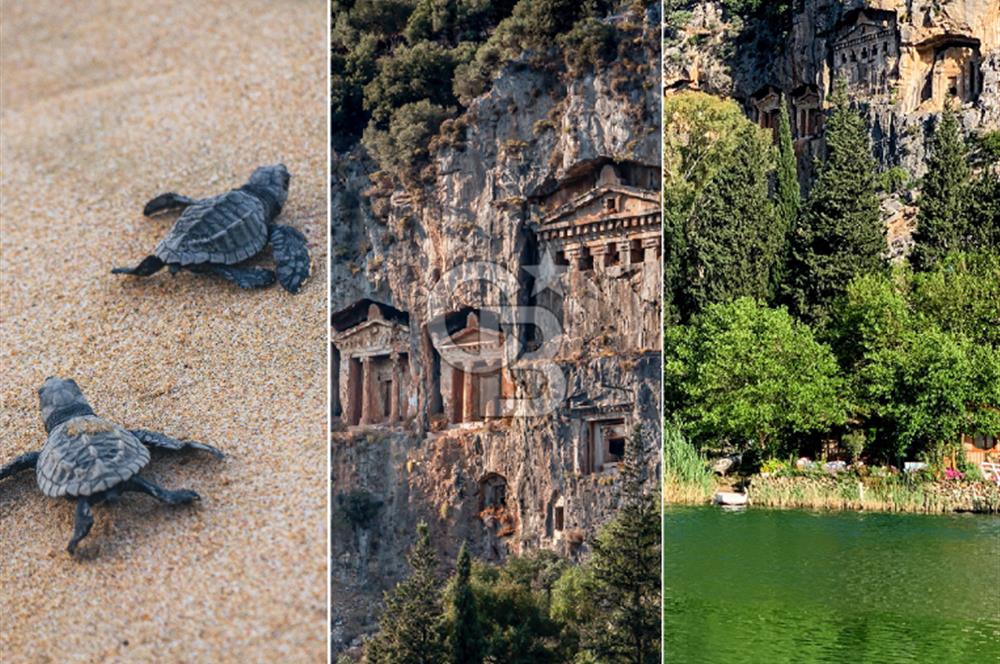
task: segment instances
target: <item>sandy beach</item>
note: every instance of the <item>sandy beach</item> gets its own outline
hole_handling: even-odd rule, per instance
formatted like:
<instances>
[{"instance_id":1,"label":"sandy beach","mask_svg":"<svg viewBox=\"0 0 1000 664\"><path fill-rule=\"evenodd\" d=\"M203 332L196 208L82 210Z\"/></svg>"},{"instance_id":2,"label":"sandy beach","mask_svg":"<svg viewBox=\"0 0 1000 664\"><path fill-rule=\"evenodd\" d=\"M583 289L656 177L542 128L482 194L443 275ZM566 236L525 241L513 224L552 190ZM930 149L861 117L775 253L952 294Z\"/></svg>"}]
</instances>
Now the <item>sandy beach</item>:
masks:
<instances>
[{"instance_id":1,"label":"sandy beach","mask_svg":"<svg viewBox=\"0 0 1000 664\"><path fill-rule=\"evenodd\" d=\"M118 505L95 507L95 527L74 560L65 551L73 526L73 504L41 495L30 472L0 483L0 660L7 662L321 662L326 654L327 484L326 386L327 12L326 2L91 2L86 10L49 1L2 4L2 152L0 156L0 291L3 379L0 394L0 462L41 447L45 438L35 391L49 374L75 378L97 413L128 427L152 429L217 445L230 455L222 462L200 454L155 455L144 476L169 488L194 488L203 499L195 508L165 506L144 495L127 494ZM276 288L247 293L222 280L186 273L139 279L109 274L112 266L137 264L168 230L175 216L147 220L140 212L147 199L168 190L203 198L240 185L257 165L284 161L292 175L290 197L280 220L303 231L309 240L314 274L297 297Z\"/></svg>"}]
</instances>

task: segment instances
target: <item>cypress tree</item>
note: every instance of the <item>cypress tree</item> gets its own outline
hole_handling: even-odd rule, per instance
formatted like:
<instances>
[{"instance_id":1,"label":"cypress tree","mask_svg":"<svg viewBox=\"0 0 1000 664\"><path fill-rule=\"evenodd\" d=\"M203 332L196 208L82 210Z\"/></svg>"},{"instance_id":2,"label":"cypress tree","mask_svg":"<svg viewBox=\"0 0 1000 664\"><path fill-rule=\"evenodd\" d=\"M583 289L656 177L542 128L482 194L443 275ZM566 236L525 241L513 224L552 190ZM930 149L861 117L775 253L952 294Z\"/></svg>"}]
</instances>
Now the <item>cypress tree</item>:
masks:
<instances>
[{"instance_id":1,"label":"cypress tree","mask_svg":"<svg viewBox=\"0 0 1000 664\"><path fill-rule=\"evenodd\" d=\"M727 157L727 163L717 171L703 191L688 222L685 263L685 296L682 300L682 315L687 318L713 303L733 300L741 296L749 296L757 299L766 298L782 240L780 225L774 223L774 207L768 197L769 142L761 140L758 128L748 125L740 129L735 147Z\"/></svg>"},{"instance_id":2,"label":"cypress tree","mask_svg":"<svg viewBox=\"0 0 1000 664\"><path fill-rule=\"evenodd\" d=\"M437 558L430 541L427 524L422 522L417 525L418 537L407 558L412 571L408 578L398 583L392 591L386 593L385 602L386 606L379 623L379 632L366 644L365 661L369 664L439 664L445 660L445 649L442 631L443 615L436 576Z\"/></svg>"},{"instance_id":3,"label":"cypress tree","mask_svg":"<svg viewBox=\"0 0 1000 664\"><path fill-rule=\"evenodd\" d=\"M969 210L970 240L972 247L976 250L995 253L1000 251L1000 173L987 165L972 185L971 205Z\"/></svg>"},{"instance_id":4,"label":"cypress tree","mask_svg":"<svg viewBox=\"0 0 1000 664\"><path fill-rule=\"evenodd\" d=\"M885 233L876 192L876 167L863 119L849 107L845 83L840 80L831 101L835 105L826 128L826 158L795 227L791 243L792 247L786 296L795 312L808 321L822 325L826 323L832 301L844 292L851 279L856 275L884 270L886 265L883 256L886 252Z\"/></svg>"},{"instance_id":5,"label":"cypress tree","mask_svg":"<svg viewBox=\"0 0 1000 664\"><path fill-rule=\"evenodd\" d=\"M619 480L622 486L621 502L618 514L599 534L593 546L593 555L590 563L595 624L589 625L584 636L584 644L600 662L630 664L660 664L661 598L660 554L661 535L659 501L655 493L645 490L646 453L641 431L637 428L627 445Z\"/></svg>"},{"instance_id":6,"label":"cypress tree","mask_svg":"<svg viewBox=\"0 0 1000 664\"><path fill-rule=\"evenodd\" d=\"M449 596L449 626L448 643L450 650L450 660L455 664L482 664L484 656L484 638L475 596L470 583L471 567L471 557L464 542L458 556L456 570Z\"/></svg>"},{"instance_id":7,"label":"cypress tree","mask_svg":"<svg viewBox=\"0 0 1000 664\"><path fill-rule=\"evenodd\" d=\"M778 230L781 234L777 258L771 276L771 295L777 294L779 286L784 278L790 251L790 239L801 205L801 195L797 172L797 161L792 140L789 113L784 97L781 99L778 132L778 159L776 171L775 204L775 214Z\"/></svg>"},{"instance_id":8,"label":"cypress tree","mask_svg":"<svg viewBox=\"0 0 1000 664\"><path fill-rule=\"evenodd\" d=\"M927 269L937 260L949 252L962 250L968 247L970 228L968 216L970 173L967 148L955 113L950 103L947 103L932 136L927 164L927 171L921 183L921 194L918 204L917 228L914 237L914 248L911 260L916 269Z\"/></svg>"}]
</instances>

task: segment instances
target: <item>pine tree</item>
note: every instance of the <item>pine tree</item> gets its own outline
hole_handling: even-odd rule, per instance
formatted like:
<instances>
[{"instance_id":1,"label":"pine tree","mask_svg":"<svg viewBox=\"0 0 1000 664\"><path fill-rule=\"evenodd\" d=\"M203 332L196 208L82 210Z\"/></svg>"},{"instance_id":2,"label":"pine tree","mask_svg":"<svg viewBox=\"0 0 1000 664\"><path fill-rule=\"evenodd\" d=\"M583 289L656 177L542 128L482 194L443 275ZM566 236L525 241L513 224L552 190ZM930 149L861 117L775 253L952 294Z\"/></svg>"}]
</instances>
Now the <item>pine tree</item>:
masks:
<instances>
[{"instance_id":1,"label":"pine tree","mask_svg":"<svg viewBox=\"0 0 1000 664\"><path fill-rule=\"evenodd\" d=\"M727 158L727 163L717 171L703 191L688 222L684 270L685 285L681 311L686 319L711 303L730 301L744 295L759 299L767 297L771 277L780 249L783 234L774 222L774 207L768 197L769 142L761 139L758 128L748 125L740 130L735 148Z\"/></svg>"},{"instance_id":2,"label":"pine tree","mask_svg":"<svg viewBox=\"0 0 1000 664\"><path fill-rule=\"evenodd\" d=\"M602 529L594 543L590 571L593 582L591 595L596 621L585 629L584 644L600 662L630 664L656 664L660 662L661 535L659 501L655 493L646 490L646 450L641 431L637 428L627 445L619 480L622 485L620 509L615 518Z\"/></svg>"},{"instance_id":3,"label":"pine tree","mask_svg":"<svg viewBox=\"0 0 1000 664\"><path fill-rule=\"evenodd\" d=\"M886 251L885 233L876 192L876 167L863 119L849 107L845 83L840 80L832 98L834 109L827 124L826 135L827 156L797 222L792 238L792 249L785 295L795 312L810 322L823 325L827 322L831 302L844 292L848 283L856 275L885 270L886 263L883 257Z\"/></svg>"},{"instance_id":4,"label":"pine tree","mask_svg":"<svg viewBox=\"0 0 1000 664\"><path fill-rule=\"evenodd\" d=\"M784 97L781 98L778 133L778 159L776 171L775 210L776 223L781 236L777 259L771 274L771 295L777 294L779 286L784 278L790 251L790 237L795 225L801 204L801 195L797 172L797 160L792 140L789 113Z\"/></svg>"},{"instance_id":5,"label":"pine tree","mask_svg":"<svg viewBox=\"0 0 1000 664\"><path fill-rule=\"evenodd\" d=\"M430 541L427 524L422 522L417 525L418 537L407 558L412 571L408 578L398 583L392 591L386 593L385 600L386 605L379 624L379 632L366 644L365 661L369 664L442 664L446 654L442 630L443 615L436 576L437 558Z\"/></svg>"},{"instance_id":6,"label":"pine tree","mask_svg":"<svg viewBox=\"0 0 1000 664\"><path fill-rule=\"evenodd\" d=\"M471 557L464 542L458 556L456 570L449 592L448 602L449 606L448 644L450 651L450 660L455 664L482 664L485 646L481 622L475 597L470 583L471 569Z\"/></svg>"},{"instance_id":7,"label":"pine tree","mask_svg":"<svg viewBox=\"0 0 1000 664\"><path fill-rule=\"evenodd\" d=\"M968 216L970 175L968 152L956 115L950 103L947 103L932 136L926 174L922 180L914 248L911 260L916 269L924 270L948 252L964 250L968 247L970 228Z\"/></svg>"}]
</instances>

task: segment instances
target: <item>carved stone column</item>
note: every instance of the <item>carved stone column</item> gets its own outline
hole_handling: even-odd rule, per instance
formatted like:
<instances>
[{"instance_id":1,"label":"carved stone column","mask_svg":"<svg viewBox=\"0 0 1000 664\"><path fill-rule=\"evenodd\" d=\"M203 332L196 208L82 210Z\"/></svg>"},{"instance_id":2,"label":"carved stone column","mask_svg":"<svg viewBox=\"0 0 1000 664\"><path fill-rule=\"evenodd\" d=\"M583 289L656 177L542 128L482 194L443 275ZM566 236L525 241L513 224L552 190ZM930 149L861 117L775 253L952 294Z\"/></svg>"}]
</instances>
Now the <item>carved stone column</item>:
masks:
<instances>
[{"instance_id":1,"label":"carved stone column","mask_svg":"<svg viewBox=\"0 0 1000 664\"><path fill-rule=\"evenodd\" d=\"M395 423L399 420L400 412L400 390L401 374L399 364L399 357L398 353L391 354L392 370L392 376L390 390L390 402L389 423Z\"/></svg>"},{"instance_id":2,"label":"carved stone column","mask_svg":"<svg viewBox=\"0 0 1000 664\"><path fill-rule=\"evenodd\" d=\"M625 240L617 242L617 249L619 256L619 261L620 265L625 266L631 265L631 242L628 240Z\"/></svg>"},{"instance_id":3,"label":"carved stone column","mask_svg":"<svg viewBox=\"0 0 1000 664\"><path fill-rule=\"evenodd\" d=\"M462 421L469 422L477 420L478 394L477 385L479 376L475 373L475 369L473 365L469 364L464 367L463 408Z\"/></svg>"},{"instance_id":4,"label":"carved stone column","mask_svg":"<svg viewBox=\"0 0 1000 664\"><path fill-rule=\"evenodd\" d=\"M582 256L583 249L582 245L567 245L563 251L568 263L569 271L580 271L580 263Z\"/></svg>"},{"instance_id":5,"label":"carved stone column","mask_svg":"<svg viewBox=\"0 0 1000 664\"><path fill-rule=\"evenodd\" d=\"M410 397L408 389L411 382L409 379L409 370L408 361L399 356L398 360L397 373L399 380L398 391L399 389L399 418L406 419L408 415L408 405Z\"/></svg>"},{"instance_id":6,"label":"carved stone column","mask_svg":"<svg viewBox=\"0 0 1000 664\"><path fill-rule=\"evenodd\" d=\"M362 360L362 384L361 407L360 424L365 425L373 423L373 405L374 391L373 380L372 361L370 357L364 357Z\"/></svg>"},{"instance_id":7,"label":"carved stone column","mask_svg":"<svg viewBox=\"0 0 1000 664\"><path fill-rule=\"evenodd\" d=\"M460 365L455 364L451 368L451 381L449 390L451 397L446 404L449 419L452 424L456 424L461 423L464 411L463 403L464 387L464 374Z\"/></svg>"},{"instance_id":8,"label":"carved stone column","mask_svg":"<svg viewBox=\"0 0 1000 664\"><path fill-rule=\"evenodd\" d=\"M657 255L657 250L660 245L660 238L647 238L642 240L642 246L644 250L644 262L649 263L658 263L659 259Z\"/></svg>"},{"instance_id":9,"label":"carved stone column","mask_svg":"<svg viewBox=\"0 0 1000 664\"><path fill-rule=\"evenodd\" d=\"M344 421L349 425L353 425L356 416L358 404L354 402L355 388L353 372L351 371L352 361L350 357L345 355L340 362L342 372L346 365L346 376L342 373L343 391L341 398L343 403L344 416Z\"/></svg>"},{"instance_id":10,"label":"carved stone column","mask_svg":"<svg viewBox=\"0 0 1000 664\"><path fill-rule=\"evenodd\" d=\"M593 264L596 271L606 271L606 256L610 251L610 246L604 243L599 243L601 244L589 245L588 248L593 259Z\"/></svg>"}]
</instances>

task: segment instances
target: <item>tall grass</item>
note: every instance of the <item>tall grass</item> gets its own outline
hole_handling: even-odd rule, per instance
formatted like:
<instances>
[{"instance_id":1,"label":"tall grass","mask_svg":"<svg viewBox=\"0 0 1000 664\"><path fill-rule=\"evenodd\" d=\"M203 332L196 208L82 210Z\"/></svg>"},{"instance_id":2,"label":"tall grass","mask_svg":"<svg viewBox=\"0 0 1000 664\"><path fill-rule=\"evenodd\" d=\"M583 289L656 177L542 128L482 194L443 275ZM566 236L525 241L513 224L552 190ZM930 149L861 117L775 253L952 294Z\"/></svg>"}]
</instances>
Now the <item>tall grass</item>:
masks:
<instances>
[{"instance_id":1,"label":"tall grass","mask_svg":"<svg viewBox=\"0 0 1000 664\"><path fill-rule=\"evenodd\" d=\"M794 508L867 510L898 512L937 513L960 511L996 513L1000 510L1000 488L986 483L961 483L913 481L903 477L870 478L844 477L768 477L754 476L750 489L750 500L753 505L760 506Z\"/></svg>"},{"instance_id":2,"label":"tall grass","mask_svg":"<svg viewBox=\"0 0 1000 664\"><path fill-rule=\"evenodd\" d=\"M677 426L670 422L665 422L663 442L663 494L665 503L704 503L711 501L716 489L714 475L708 467L706 460L685 438Z\"/></svg>"}]
</instances>

